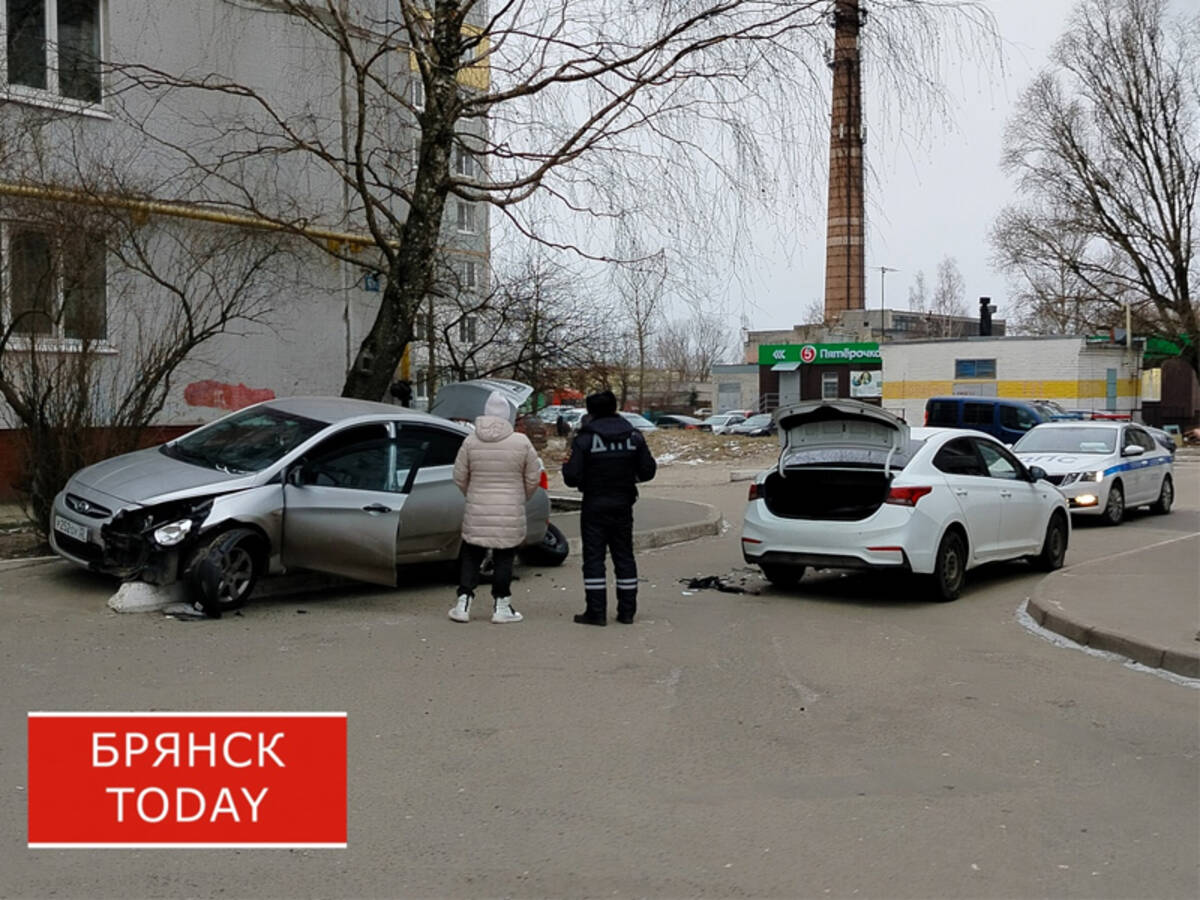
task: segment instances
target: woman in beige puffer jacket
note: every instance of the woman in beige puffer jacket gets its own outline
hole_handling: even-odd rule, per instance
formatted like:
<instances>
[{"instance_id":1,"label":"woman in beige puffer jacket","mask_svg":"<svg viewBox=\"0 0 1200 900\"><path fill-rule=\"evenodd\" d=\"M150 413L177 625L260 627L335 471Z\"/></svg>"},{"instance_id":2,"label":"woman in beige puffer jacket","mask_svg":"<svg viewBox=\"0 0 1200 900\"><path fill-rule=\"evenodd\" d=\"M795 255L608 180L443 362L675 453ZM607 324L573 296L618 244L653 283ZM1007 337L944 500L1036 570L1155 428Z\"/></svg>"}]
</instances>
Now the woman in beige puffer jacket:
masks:
<instances>
[{"instance_id":1,"label":"woman in beige puffer jacket","mask_svg":"<svg viewBox=\"0 0 1200 900\"><path fill-rule=\"evenodd\" d=\"M498 623L520 622L523 616L512 608L510 594L513 563L516 548L524 542L526 531L525 503L538 488L541 471L539 458L528 438L513 429L513 408L501 394L493 392L486 401L484 415L475 419L475 431L463 441L454 464L454 481L466 498L462 529L463 549L457 601L448 616L459 623L469 621L470 608L479 579L480 567L489 549L493 552L494 571L492 586L494 605L492 621Z\"/></svg>"}]
</instances>

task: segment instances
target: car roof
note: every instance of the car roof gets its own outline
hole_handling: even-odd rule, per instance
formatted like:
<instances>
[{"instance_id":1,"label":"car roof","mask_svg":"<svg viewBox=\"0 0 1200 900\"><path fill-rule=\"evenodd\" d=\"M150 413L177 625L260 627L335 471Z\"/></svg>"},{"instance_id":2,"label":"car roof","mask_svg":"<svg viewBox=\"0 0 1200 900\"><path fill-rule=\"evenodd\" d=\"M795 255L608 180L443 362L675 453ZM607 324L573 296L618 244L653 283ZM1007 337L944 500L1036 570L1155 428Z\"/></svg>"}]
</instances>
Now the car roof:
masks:
<instances>
[{"instance_id":1,"label":"car roof","mask_svg":"<svg viewBox=\"0 0 1200 900\"><path fill-rule=\"evenodd\" d=\"M1039 424L1034 427L1040 429L1079 428L1110 429L1127 425L1140 425L1136 423L1125 421L1068 420L1058 420Z\"/></svg>"},{"instance_id":2,"label":"car roof","mask_svg":"<svg viewBox=\"0 0 1200 900\"><path fill-rule=\"evenodd\" d=\"M385 416L389 418L422 421L444 425L451 420L395 405L351 398L328 396L301 396L273 399L259 405L265 407L331 424L347 419L364 416Z\"/></svg>"},{"instance_id":3,"label":"car roof","mask_svg":"<svg viewBox=\"0 0 1200 900\"><path fill-rule=\"evenodd\" d=\"M910 440L925 442L942 437L961 437L966 436L986 438L991 443L1004 444L992 435L976 429L970 429L947 427L921 427L910 427Z\"/></svg>"}]
</instances>

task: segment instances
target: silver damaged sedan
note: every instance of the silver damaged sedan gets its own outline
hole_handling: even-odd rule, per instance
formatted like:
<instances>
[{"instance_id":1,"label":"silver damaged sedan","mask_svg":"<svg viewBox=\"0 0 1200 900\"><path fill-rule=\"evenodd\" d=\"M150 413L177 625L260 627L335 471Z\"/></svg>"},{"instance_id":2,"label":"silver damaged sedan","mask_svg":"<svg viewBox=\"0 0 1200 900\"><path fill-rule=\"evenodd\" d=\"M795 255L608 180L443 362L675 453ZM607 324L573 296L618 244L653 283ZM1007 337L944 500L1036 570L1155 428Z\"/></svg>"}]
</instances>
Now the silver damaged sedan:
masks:
<instances>
[{"instance_id":1,"label":"silver damaged sedan","mask_svg":"<svg viewBox=\"0 0 1200 900\"><path fill-rule=\"evenodd\" d=\"M187 579L198 603L212 615L244 605L260 575L301 568L384 585L397 584L397 565L457 559L464 498L452 480L453 463L470 425L386 404L332 397L273 399L238 411L165 444L100 462L76 473L55 500L50 538L53 549L66 560L115 576L161 584ZM565 557L566 541L548 521L550 506L544 472L542 486L527 503L526 557L531 563L556 564ZM466 419L472 410L459 394L450 416Z\"/></svg>"}]
</instances>

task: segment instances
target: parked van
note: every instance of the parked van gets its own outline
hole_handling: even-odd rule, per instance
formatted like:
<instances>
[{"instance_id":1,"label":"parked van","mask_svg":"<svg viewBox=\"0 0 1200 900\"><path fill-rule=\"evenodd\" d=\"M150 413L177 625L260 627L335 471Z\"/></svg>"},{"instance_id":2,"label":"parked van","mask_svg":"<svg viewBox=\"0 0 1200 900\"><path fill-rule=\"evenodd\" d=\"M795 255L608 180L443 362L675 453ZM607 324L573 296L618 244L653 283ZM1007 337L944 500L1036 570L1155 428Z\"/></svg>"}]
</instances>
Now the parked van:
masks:
<instances>
[{"instance_id":1,"label":"parked van","mask_svg":"<svg viewBox=\"0 0 1200 900\"><path fill-rule=\"evenodd\" d=\"M933 427L947 427L973 429L990 434L1006 444L1012 444L1036 425L1051 420L1049 413L1027 402L1019 400L972 396L931 397L926 403L924 424Z\"/></svg>"}]
</instances>

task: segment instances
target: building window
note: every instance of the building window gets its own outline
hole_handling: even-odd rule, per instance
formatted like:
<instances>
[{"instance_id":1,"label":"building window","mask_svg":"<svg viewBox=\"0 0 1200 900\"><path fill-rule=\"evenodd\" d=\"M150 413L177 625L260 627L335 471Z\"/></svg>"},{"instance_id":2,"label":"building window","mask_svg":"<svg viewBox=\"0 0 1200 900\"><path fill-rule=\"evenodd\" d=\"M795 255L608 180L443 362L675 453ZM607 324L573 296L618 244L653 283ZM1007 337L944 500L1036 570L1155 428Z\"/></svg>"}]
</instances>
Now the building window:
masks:
<instances>
[{"instance_id":1,"label":"building window","mask_svg":"<svg viewBox=\"0 0 1200 900\"><path fill-rule=\"evenodd\" d=\"M459 340L463 343L474 343L476 340L477 326L477 317L473 316L466 316L459 320Z\"/></svg>"},{"instance_id":2,"label":"building window","mask_svg":"<svg viewBox=\"0 0 1200 900\"><path fill-rule=\"evenodd\" d=\"M473 179L477 176L479 168L478 164L473 154L464 148L457 147L455 157L455 170L456 174L465 178Z\"/></svg>"},{"instance_id":3,"label":"building window","mask_svg":"<svg viewBox=\"0 0 1200 900\"><path fill-rule=\"evenodd\" d=\"M415 110L422 111L425 109L425 87L423 81L419 75L412 80L412 103Z\"/></svg>"},{"instance_id":4,"label":"building window","mask_svg":"<svg viewBox=\"0 0 1200 900\"><path fill-rule=\"evenodd\" d=\"M9 85L20 86L90 103L98 103L101 99L100 48L100 0L5 0L3 28L6 36L6 80Z\"/></svg>"},{"instance_id":5,"label":"building window","mask_svg":"<svg viewBox=\"0 0 1200 900\"><path fill-rule=\"evenodd\" d=\"M18 335L96 341L107 339L105 248L102 236L87 233L71 234L57 242L47 232L10 224L5 230L6 282L3 287L7 308L2 320Z\"/></svg>"},{"instance_id":6,"label":"building window","mask_svg":"<svg viewBox=\"0 0 1200 900\"><path fill-rule=\"evenodd\" d=\"M458 232L472 234L476 233L475 214L475 210L474 205L465 201L459 200L457 203L456 225Z\"/></svg>"},{"instance_id":7,"label":"building window","mask_svg":"<svg viewBox=\"0 0 1200 900\"><path fill-rule=\"evenodd\" d=\"M822 399L837 399L839 396L839 374L835 371L827 371L822 373L821 387L822 395Z\"/></svg>"},{"instance_id":8,"label":"building window","mask_svg":"<svg viewBox=\"0 0 1200 900\"><path fill-rule=\"evenodd\" d=\"M996 378L996 359L955 359L955 379L972 378Z\"/></svg>"},{"instance_id":9,"label":"building window","mask_svg":"<svg viewBox=\"0 0 1200 900\"><path fill-rule=\"evenodd\" d=\"M463 267L462 279L464 287L470 289L474 289L477 285L477 276L476 263L473 261L467 261Z\"/></svg>"}]
</instances>

